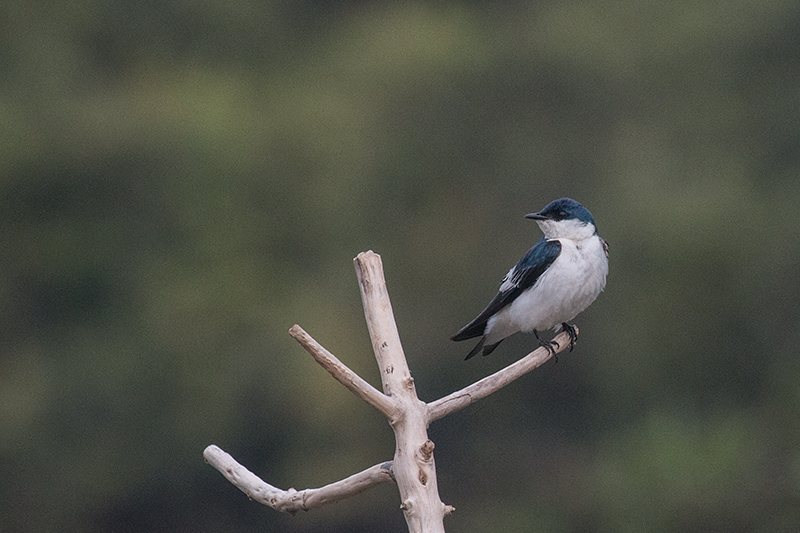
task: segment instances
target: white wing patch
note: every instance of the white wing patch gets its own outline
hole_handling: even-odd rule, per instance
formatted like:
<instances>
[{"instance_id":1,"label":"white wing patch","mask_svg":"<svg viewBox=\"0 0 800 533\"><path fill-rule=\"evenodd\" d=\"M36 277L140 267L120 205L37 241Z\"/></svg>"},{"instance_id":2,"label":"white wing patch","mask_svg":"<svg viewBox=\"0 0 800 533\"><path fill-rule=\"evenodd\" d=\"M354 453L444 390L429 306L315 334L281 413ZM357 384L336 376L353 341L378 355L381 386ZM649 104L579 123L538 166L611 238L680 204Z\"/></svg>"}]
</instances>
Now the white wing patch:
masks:
<instances>
[{"instance_id":1,"label":"white wing patch","mask_svg":"<svg viewBox=\"0 0 800 533\"><path fill-rule=\"evenodd\" d=\"M517 281L515 278L516 265L512 267L503 279L501 284L499 288L499 292L505 292L514 288L517 287Z\"/></svg>"}]
</instances>

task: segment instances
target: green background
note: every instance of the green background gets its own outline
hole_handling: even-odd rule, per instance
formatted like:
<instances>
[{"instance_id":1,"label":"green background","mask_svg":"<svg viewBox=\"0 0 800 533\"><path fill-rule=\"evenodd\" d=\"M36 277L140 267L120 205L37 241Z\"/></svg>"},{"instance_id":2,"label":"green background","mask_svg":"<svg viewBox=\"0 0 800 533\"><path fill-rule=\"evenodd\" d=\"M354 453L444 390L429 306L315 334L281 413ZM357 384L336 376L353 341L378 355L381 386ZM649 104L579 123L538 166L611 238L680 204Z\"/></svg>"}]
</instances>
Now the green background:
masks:
<instances>
[{"instance_id":1,"label":"green background","mask_svg":"<svg viewBox=\"0 0 800 533\"><path fill-rule=\"evenodd\" d=\"M488 357L462 361L472 345L448 340L492 298L505 272L541 235L526 214L561 196L575 197L591 210L611 251L607 290L576 321L582 332L577 348L483 401L432 425L441 498L457 510L446 522L447 530L493 532L790 532L800 527L800 213L800 6L795 0L711 1L372 2L30 0L1 3L0 26L0 531L327 532L405 531L397 489L388 484L338 504L292 517L251 502L201 458L204 447L216 443L265 480L283 488L319 487L392 457L394 442L386 420L335 382L286 333L296 322L364 378L379 384L352 265L352 257L369 248L381 254L401 336L421 399L432 401L514 361L534 347L533 337L519 334Z\"/></svg>"}]
</instances>

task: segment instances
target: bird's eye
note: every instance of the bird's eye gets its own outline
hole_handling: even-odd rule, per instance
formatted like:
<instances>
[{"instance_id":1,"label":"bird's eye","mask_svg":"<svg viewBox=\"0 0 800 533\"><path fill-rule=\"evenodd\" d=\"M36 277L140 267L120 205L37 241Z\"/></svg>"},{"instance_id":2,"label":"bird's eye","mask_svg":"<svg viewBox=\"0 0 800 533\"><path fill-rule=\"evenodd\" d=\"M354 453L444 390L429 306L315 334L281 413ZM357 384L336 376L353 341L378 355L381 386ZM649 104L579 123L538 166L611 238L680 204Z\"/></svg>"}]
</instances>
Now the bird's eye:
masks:
<instances>
[{"instance_id":1,"label":"bird's eye","mask_svg":"<svg viewBox=\"0 0 800 533\"><path fill-rule=\"evenodd\" d=\"M563 219L567 218L568 215L567 214L564 210L559 210L557 214L557 216L559 219Z\"/></svg>"}]
</instances>

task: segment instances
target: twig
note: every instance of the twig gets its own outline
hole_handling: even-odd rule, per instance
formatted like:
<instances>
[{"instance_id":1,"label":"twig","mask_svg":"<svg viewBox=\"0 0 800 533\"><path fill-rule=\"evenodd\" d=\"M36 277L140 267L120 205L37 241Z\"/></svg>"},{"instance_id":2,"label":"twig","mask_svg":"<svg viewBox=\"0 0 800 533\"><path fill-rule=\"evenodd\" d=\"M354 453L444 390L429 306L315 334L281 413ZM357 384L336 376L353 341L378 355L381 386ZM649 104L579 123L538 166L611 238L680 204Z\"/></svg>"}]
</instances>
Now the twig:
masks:
<instances>
[{"instance_id":1,"label":"twig","mask_svg":"<svg viewBox=\"0 0 800 533\"><path fill-rule=\"evenodd\" d=\"M290 335L298 341L309 354L338 381L357 396L377 409L391 420L399 415L398 407L393 399L379 391L350 369L314 339L298 325L294 325L289 331Z\"/></svg>"},{"instance_id":2,"label":"twig","mask_svg":"<svg viewBox=\"0 0 800 533\"><path fill-rule=\"evenodd\" d=\"M251 499L280 511L286 512L292 515L301 510L306 511L356 495L374 486L395 480L391 461L373 466L361 472L344 479L319 488L298 491L292 488L283 490L266 483L217 446L211 444L205 450L203 455L207 462L219 471L233 484Z\"/></svg>"},{"instance_id":3,"label":"twig","mask_svg":"<svg viewBox=\"0 0 800 533\"><path fill-rule=\"evenodd\" d=\"M482 379L462 389L428 404L428 423L432 422L468 406L474 402L493 393L541 365L554 355L544 348L540 347L519 360L493 374ZM553 339L558 346L553 353L557 354L568 348L570 339L567 332L562 332ZM579 328L575 327L575 331L577 334Z\"/></svg>"}]
</instances>

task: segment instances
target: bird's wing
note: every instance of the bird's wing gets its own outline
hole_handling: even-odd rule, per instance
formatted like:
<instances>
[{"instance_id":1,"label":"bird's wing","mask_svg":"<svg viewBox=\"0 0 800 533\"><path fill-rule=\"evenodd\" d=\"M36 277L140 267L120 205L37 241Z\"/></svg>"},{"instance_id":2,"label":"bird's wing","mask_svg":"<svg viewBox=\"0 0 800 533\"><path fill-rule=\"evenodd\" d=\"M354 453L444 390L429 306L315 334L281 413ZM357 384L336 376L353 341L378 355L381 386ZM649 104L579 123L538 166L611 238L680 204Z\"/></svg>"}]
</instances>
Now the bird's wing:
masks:
<instances>
[{"instance_id":1,"label":"bird's wing","mask_svg":"<svg viewBox=\"0 0 800 533\"><path fill-rule=\"evenodd\" d=\"M502 281L499 292L481 313L450 339L457 341L464 340L485 334L486 324L489 318L511 303L523 292L534 285L539 278L555 260L561 252L561 243L557 240L548 241L543 236L508 273Z\"/></svg>"}]
</instances>

